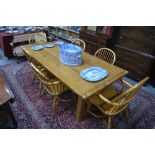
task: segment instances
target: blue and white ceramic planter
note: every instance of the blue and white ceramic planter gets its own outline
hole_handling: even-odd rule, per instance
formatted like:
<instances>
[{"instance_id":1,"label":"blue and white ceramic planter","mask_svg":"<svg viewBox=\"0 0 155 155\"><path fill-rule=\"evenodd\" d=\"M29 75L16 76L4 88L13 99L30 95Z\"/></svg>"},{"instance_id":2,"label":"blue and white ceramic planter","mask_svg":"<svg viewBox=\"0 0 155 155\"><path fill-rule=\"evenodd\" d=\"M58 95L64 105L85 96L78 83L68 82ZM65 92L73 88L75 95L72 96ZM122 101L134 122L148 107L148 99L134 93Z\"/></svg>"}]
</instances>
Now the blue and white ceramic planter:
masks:
<instances>
[{"instance_id":1,"label":"blue and white ceramic planter","mask_svg":"<svg viewBox=\"0 0 155 155\"><path fill-rule=\"evenodd\" d=\"M70 44L64 44L60 46L59 47L59 60L63 63L67 65L73 66L78 65L80 65L82 62L82 48L76 45Z\"/></svg>"}]
</instances>

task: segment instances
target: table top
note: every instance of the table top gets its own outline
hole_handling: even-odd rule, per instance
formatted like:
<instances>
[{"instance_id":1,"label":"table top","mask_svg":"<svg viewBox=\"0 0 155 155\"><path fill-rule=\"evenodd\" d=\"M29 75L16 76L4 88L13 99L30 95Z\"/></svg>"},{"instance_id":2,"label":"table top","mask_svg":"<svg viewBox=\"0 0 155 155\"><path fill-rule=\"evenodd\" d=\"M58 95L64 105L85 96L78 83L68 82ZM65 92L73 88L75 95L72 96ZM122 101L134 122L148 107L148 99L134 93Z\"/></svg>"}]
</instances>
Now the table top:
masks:
<instances>
[{"instance_id":1,"label":"table top","mask_svg":"<svg viewBox=\"0 0 155 155\"><path fill-rule=\"evenodd\" d=\"M98 66L104 69L109 73L108 77L97 82L90 82L85 80L81 78L80 73L83 70L87 68L92 66L91 63L92 61L93 56L85 52L83 52L82 57L82 64L78 66L69 66L65 65L59 61L59 50L57 46L52 47L54 48L45 48L42 50L38 51L34 51L29 47L23 47L24 51L30 56L35 59L39 62L48 70L52 73L59 79L63 82L73 91L84 99L105 88L111 84L118 80L127 74L128 72L125 70L110 64L98 58L95 58L93 62L94 63L93 67L94 66Z\"/></svg>"},{"instance_id":2,"label":"table top","mask_svg":"<svg viewBox=\"0 0 155 155\"><path fill-rule=\"evenodd\" d=\"M4 104L5 103L6 103L14 98L14 97L12 93L7 86L4 79L4 77L0 72L0 105Z\"/></svg>"}]
</instances>

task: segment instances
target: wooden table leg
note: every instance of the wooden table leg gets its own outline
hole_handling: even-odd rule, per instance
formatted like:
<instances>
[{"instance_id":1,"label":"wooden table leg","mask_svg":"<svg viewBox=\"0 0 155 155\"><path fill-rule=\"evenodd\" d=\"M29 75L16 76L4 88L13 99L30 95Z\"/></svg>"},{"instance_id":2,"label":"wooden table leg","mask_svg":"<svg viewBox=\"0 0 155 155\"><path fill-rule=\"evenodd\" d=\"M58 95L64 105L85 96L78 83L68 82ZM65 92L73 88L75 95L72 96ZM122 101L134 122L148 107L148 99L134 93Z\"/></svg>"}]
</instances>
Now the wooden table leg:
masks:
<instances>
[{"instance_id":1,"label":"wooden table leg","mask_svg":"<svg viewBox=\"0 0 155 155\"><path fill-rule=\"evenodd\" d=\"M85 116L86 112L86 105L82 97L78 96L77 105L76 115L76 119L79 123Z\"/></svg>"}]
</instances>

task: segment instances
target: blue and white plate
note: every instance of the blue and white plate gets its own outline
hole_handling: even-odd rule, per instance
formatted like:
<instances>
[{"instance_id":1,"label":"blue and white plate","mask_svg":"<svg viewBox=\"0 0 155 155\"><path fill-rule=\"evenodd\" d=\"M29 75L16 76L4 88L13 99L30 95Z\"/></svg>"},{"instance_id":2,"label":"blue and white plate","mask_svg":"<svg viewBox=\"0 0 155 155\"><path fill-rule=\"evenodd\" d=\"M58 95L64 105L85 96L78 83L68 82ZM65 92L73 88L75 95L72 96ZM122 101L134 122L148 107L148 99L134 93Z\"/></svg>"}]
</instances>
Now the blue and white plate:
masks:
<instances>
[{"instance_id":1,"label":"blue and white plate","mask_svg":"<svg viewBox=\"0 0 155 155\"><path fill-rule=\"evenodd\" d=\"M63 45L65 43L62 41L56 41L55 44L58 45Z\"/></svg>"},{"instance_id":2,"label":"blue and white plate","mask_svg":"<svg viewBox=\"0 0 155 155\"><path fill-rule=\"evenodd\" d=\"M80 76L84 79L88 81L89 81L93 82L98 81L108 76L108 72L105 70L99 67L95 66L93 67L91 67L84 70L80 72Z\"/></svg>"},{"instance_id":3,"label":"blue and white plate","mask_svg":"<svg viewBox=\"0 0 155 155\"><path fill-rule=\"evenodd\" d=\"M39 45L35 45L37 46L32 46L32 50L36 50L35 51L43 49L43 46Z\"/></svg>"},{"instance_id":4,"label":"blue and white plate","mask_svg":"<svg viewBox=\"0 0 155 155\"><path fill-rule=\"evenodd\" d=\"M53 44L44 44L43 46L46 48L50 48L54 46Z\"/></svg>"}]
</instances>

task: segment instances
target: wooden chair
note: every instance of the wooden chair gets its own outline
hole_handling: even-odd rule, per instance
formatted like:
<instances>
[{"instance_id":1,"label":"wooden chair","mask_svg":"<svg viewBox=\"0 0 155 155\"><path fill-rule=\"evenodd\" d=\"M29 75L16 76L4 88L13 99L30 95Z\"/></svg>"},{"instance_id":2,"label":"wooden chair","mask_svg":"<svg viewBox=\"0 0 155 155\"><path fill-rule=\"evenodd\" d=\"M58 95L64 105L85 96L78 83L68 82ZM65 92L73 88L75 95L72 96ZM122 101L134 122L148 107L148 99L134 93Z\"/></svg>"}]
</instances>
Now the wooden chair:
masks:
<instances>
[{"instance_id":1,"label":"wooden chair","mask_svg":"<svg viewBox=\"0 0 155 155\"><path fill-rule=\"evenodd\" d=\"M60 98L59 96L66 91L69 90L68 87L63 84L59 79L55 78L52 78L50 77L54 75L50 74L50 72L48 72L45 68L40 70L32 63L31 64L31 65L36 75L40 80L42 83L44 88L47 92L53 96L52 112L52 114L54 114L56 105L56 99L63 101L68 101L70 100L65 100Z\"/></svg>"},{"instance_id":2,"label":"wooden chair","mask_svg":"<svg viewBox=\"0 0 155 155\"><path fill-rule=\"evenodd\" d=\"M25 56L28 62L29 63L30 63L32 58L25 52L23 48L25 48L22 46L20 47L23 49L24 53Z\"/></svg>"},{"instance_id":3,"label":"wooden chair","mask_svg":"<svg viewBox=\"0 0 155 155\"><path fill-rule=\"evenodd\" d=\"M115 90L110 87L105 90L102 91L94 95L88 99L88 107L87 111L96 117L102 117L92 112L92 108L91 106L93 105L99 109L105 116L108 116L107 127L110 128L111 128L112 124L112 120L113 116L114 116L122 112L125 112L126 114L127 120L128 122L128 112L127 110L129 102L133 100L137 93L143 85L149 78L148 76L135 85L133 86L129 83L123 80L122 81L123 85L121 93L119 93ZM126 85L127 86L130 88L128 90L124 91L123 91Z\"/></svg>"},{"instance_id":4,"label":"wooden chair","mask_svg":"<svg viewBox=\"0 0 155 155\"><path fill-rule=\"evenodd\" d=\"M41 64L36 60L30 56L29 56L27 52L24 51L25 56L27 60L30 65L33 64L36 68L40 70L44 68L42 65L43 64ZM36 76L36 74L34 70L33 69L33 74L32 83L33 85L35 81L40 79ZM43 95L42 94L42 87L43 87L41 82L40 80L39 92L39 96ZM55 78L55 76L51 74L50 77L51 78ZM30 40L29 42L31 42Z\"/></svg>"},{"instance_id":5,"label":"wooden chair","mask_svg":"<svg viewBox=\"0 0 155 155\"><path fill-rule=\"evenodd\" d=\"M29 64L31 65L32 62L39 70L43 68L44 68L40 63L33 58L27 54L28 53L24 51L24 54ZM38 80L37 76L35 75L35 71L33 74L32 83L32 84L36 81L34 80ZM41 92L42 91L39 91L39 95ZM22 47L23 49L23 46Z\"/></svg>"},{"instance_id":6,"label":"wooden chair","mask_svg":"<svg viewBox=\"0 0 155 155\"><path fill-rule=\"evenodd\" d=\"M35 36L35 43L37 43L38 44L47 42L47 38L45 33L36 33Z\"/></svg>"},{"instance_id":7,"label":"wooden chair","mask_svg":"<svg viewBox=\"0 0 155 155\"><path fill-rule=\"evenodd\" d=\"M30 35L29 40L29 44L36 43L37 44L41 44L47 42L47 38L50 42L51 41L53 40L52 37L47 37L46 34L47 33L41 32L37 33L35 33Z\"/></svg>"},{"instance_id":8,"label":"wooden chair","mask_svg":"<svg viewBox=\"0 0 155 155\"><path fill-rule=\"evenodd\" d=\"M85 46L86 46L84 41L80 39L76 39L74 40L70 43L75 44L81 47L82 47L83 51L85 50Z\"/></svg>"},{"instance_id":9,"label":"wooden chair","mask_svg":"<svg viewBox=\"0 0 155 155\"><path fill-rule=\"evenodd\" d=\"M22 46L28 46L32 44L33 43L34 43L38 44L47 42L47 39L46 34L43 32L40 32L38 33L25 34L19 35L14 36L13 41L9 44L11 45L13 49L13 53L17 60L17 63L21 62L19 60L20 57L25 57L25 56ZM22 44L17 46L16 45L16 44ZM51 39L49 36L48 38Z\"/></svg>"},{"instance_id":10,"label":"wooden chair","mask_svg":"<svg viewBox=\"0 0 155 155\"><path fill-rule=\"evenodd\" d=\"M16 57L17 61L18 64L20 62L19 59L20 58L25 56L24 53L22 46L28 46L30 42L30 35L28 34L24 34L15 36L14 37L12 41L10 44L12 47L14 56ZM17 45L20 44L22 45Z\"/></svg>"},{"instance_id":11,"label":"wooden chair","mask_svg":"<svg viewBox=\"0 0 155 155\"><path fill-rule=\"evenodd\" d=\"M100 48L97 52L96 50L94 57L97 57L111 64L114 64L116 59L116 55L115 55L114 51L110 50L112 49L106 48Z\"/></svg>"}]
</instances>

